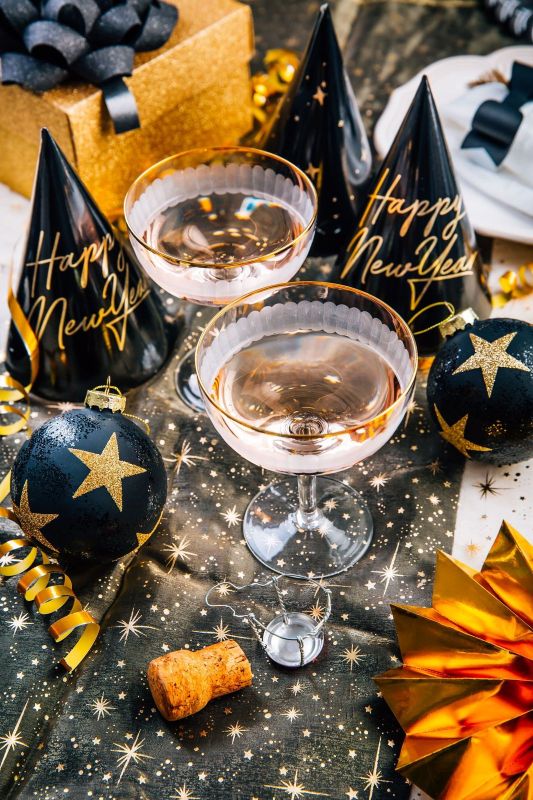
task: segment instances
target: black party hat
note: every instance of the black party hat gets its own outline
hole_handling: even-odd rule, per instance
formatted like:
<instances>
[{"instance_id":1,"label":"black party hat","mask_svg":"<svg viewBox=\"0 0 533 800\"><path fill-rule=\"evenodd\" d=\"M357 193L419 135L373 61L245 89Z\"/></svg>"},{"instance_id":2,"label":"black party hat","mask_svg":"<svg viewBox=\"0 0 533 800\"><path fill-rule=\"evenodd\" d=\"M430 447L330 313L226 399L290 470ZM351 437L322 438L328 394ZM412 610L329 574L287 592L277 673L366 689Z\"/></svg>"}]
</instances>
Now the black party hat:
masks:
<instances>
[{"instance_id":1,"label":"black party hat","mask_svg":"<svg viewBox=\"0 0 533 800\"><path fill-rule=\"evenodd\" d=\"M124 249L111 227L47 130L42 129L41 146L32 200L30 223L17 295L23 313L39 343L38 373L31 391L48 399L78 401L83 399L88 388L105 382L108 375L124 390L140 384L153 375L163 364L169 352L174 331L164 322L161 305L128 250ZM29 382L30 371L23 339L27 334L12 320L8 336L7 366L11 375L25 385Z\"/></svg>"},{"instance_id":2,"label":"black party hat","mask_svg":"<svg viewBox=\"0 0 533 800\"><path fill-rule=\"evenodd\" d=\"M278 107L262 142L263 149L285 157L308 174L315 184L318 194L318 209L317 228L312 250L313 254L328 255L337 254L346 244L352 234L360 204L360 195L365 198L364 186L371 170L371 152L352 88L346 73L328 5L324 4L320 8L312 35L303 58L286 94Z\"/></svg>"},{"instance_id":3,"label":"black party hat","mask_svg":"<svg viewBox=\"0 0 533 800\"><path fill-rule=\"evenodd\" d=\"M370 191L367 204L347 251L338 261L335 277L342 282L366 291L387 302L404 317L415 334L419 351L423 356L436 352L441 340L438 328L440 323L468 307L473 308L480 318L488 316L490 309L485 276L474 233L467 217L454 175L443 132L428 81L424 76L411 105Z\"/></svg>"}]
</instances>

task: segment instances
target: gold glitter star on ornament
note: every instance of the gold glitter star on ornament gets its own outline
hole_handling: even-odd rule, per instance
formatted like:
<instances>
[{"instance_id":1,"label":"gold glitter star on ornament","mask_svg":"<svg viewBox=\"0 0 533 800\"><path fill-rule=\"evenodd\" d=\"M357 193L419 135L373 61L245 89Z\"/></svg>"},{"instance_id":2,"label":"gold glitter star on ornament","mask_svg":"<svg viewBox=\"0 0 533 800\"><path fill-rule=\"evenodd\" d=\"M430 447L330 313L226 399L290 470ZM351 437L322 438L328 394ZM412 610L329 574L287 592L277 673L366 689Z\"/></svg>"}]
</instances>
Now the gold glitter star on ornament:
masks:
<instances>
[{"instance_id":1,"label":"gold glitter star on ornament","mask_svg":"<svg viewBox=\"0 0 533 800\"><path fill-rule=\"evenodd\" d=\"M102 487L106 489L120 511L122 511L122 479L145 472L145 468L120 460L116 433L113 433L100 454L73 448L69 448L70 452L85 464L89 469L89 473L74 493L73 499Z\"/></svg>"},{"instance_id":2,"label":"gold glitter star on ornament","mask_svg":"<svg viewBox=\"0 0 533 800\"><path fill-rule=\"evenodd\" d=\"M22 493L19 507L13 501L13 508L23 530L29 537L34 539L45 547L56 553L59 551L46 539L42 532L41 528L58 517L58 514L49 514L35 513L31 511L29 503L28 490L28 480L25 481Z\"/></svg>"},{"instance_id":3,"label":"gold glitter star on ornament","mask_svg":"<svg viewBox=\"0 0 533 800\"><path fill-rule=\"evenodd\" d=\"M530 371L528 367L516 358L507 353L507 349L518 332L512 332L490 342L471 333L469 335L475 353L453 372L454 375L476 369L481 369L484 383L490 399L497 375L498 369L503 368Z\"/></svg>"},{"instance_id":4,"label":"gold glitter star on ornament","mask_svg":"<svg viewBox=\"0 0 533 800\"><path fill-rule=\"evenodd\" d=\"M465 415L453 425L449 425L444 419L435 403L434 408L437 418L442 430L439 432L442 438L454 446L464 457L471 458L468 450L472 450L482 452L489 452L492 448L485 447L474 443L465 438L465 430L469 414Z\"/></svg>"}]
</instances>

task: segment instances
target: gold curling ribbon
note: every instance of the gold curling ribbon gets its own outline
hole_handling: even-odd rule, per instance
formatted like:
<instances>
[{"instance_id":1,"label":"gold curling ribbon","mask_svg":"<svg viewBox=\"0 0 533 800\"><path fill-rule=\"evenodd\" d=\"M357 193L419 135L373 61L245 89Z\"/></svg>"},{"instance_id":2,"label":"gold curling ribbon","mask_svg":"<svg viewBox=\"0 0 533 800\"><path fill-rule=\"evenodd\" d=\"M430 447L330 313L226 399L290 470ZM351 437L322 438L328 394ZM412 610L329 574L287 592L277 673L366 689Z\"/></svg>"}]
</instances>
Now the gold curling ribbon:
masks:
<instances>
[{"instance_id":1,"label":"gold curling ribbon","mask_svg":"<svg viewBox=\"0 0 533 800\"><path fill-rule=\"evenodd\" d=\"M83 609L72 588L72 581L59 565L52 563L45 551L38 547L29 538L15 538L0 545L0 558L19 549L30 548L29 553L13 565L0 566L0 575L7 577L21 575L16 588L28 602L34 601L40 614L46 615L56 612L71 600L72 604L69 613L49 625L49 631L55 642L60 642L82 628L81 636L60 663L69 672L76 668L90 651L98 635L100 627L91 614ZM0 375L0 414L15 414L19 419L10 423L0 424L0 436L10 435L26 428L29 434L28 422L30 413L29 393L37 376L39 365L39 345L38 340L11 288L11 270L8 291L8 307L30 361L31 371L28 385L24 386L8 374ZM11 470L0 480L0 505L10 494ZM17 516L12 510L0 507L0 516L18 522ZM63 579L62 583L50 583L53 575ZM34 564L40 555L42 563ZM13 405L22 401L23 406Z\"/></svg>"},{"instance_id":2,"label":"gold curling ribbon","mask_svg":"<svg viewBox=\"0 0 533 800\"><path fill-rule=\"evenodd\" d=\"M91 614L83 609L72 588L72 582L59 565L52 563L46 553L27 538L18 538L9 540L0 546L0 558L15 551L30 547L30 552L19 561L11 565L0 566L0 575L7 577L21 575L16 588L28 602L34 601L39 612L44 616L59 610L71 599L72 603L69 613L57 620L49 626L49 631L55 642L63 641L78 629L83 629L79 639L60 663L69 672L76 668L90 651L98 635L100 627ZM0 509L0 515L16 520L15 515L6 509ZM63 579L63 583L49 584L53 575ZM43 559L41 564L34 564L39 556Z\"/></svg>"},{"instance_id":3,"label":"gold curling ribbon","mask_svg":"<svg viewBox=\"0 0 533 800\"><path fill-rule=\"evenodd\" d=\"M10 273L8 293L8 306L14 323L21 338L29 359L31 368L30 381L26 387L6 373L0 377L0 414L13 414L19 417L15 422L0 424L0 436L6 436L20 431L26 427L29 419L30 411L29 393L38 373L39 363L39 343L20 305L11 288L11 275ZM25 405L21 408L12 404L21 402Z\"/></svg>"}]
</instances>

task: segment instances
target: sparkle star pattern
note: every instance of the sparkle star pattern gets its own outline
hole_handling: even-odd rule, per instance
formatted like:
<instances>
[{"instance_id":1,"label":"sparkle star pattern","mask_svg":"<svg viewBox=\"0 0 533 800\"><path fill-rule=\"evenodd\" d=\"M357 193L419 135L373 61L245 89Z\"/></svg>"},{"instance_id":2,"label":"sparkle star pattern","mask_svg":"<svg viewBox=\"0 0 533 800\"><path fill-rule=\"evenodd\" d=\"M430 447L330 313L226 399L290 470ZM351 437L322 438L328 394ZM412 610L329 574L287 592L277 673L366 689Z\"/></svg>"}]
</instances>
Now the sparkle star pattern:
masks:
<instances>
[{"instance_id":1,"label":"sparkle star pattern","mask_svg":"<svg viewBox=\"0 0 533 800\"><path fill-rule=\"evenodd\" d=\"M282 783L277 785L265 785L265 788L271 788L280 790L290 797L290 800L299 800L306 795L312 795L320 797L328 797L329 795L323 793L307 790L302 782L298 778L298 770L296 770L293 779L289 781L282 781Z\"/></svg>"},{"instance_id":2,"label":"sparkle star pattern","mask_svg":"<svg viewBox=\"0 0 533 800\"><path fill-rule=\"evenodd\" d=\"M12 630L14 635L19 631L24 630L27 626L34 624L31 622L27 613L21 612L18 616L14 616L8 621L8 625Z\"/></svg>"},{"instance_id":3,"label":"sparkle star pattern","mask_svg":"<svg viewBox=\"0 0 533 800\"><path fill-rule=\"evenodd\" d=\"M0 770L1 770L9 752L17 747L28 747L28 745L23 742L19 729L27 708L29 701L26 702L18 718L13 730L4 735L0 735L0 752L3 752L3 756L0 762Z\"/></svg>"},{"instance_id":4,"label":"sparkle star pattern","mask_svg":"<svg viewBox=\"0 0 533 800\"><path fill-rule=\"evenodd\" d=\"M187 562L191 557L197 554L186 549L190 546L190 541L187 536L181 537L177 543L172 543L164 546L163 549L169 553L166 563L169 573L173 570L178 560L185 562Z\"/></svg>"},{"instance_id":5,"label":"sparkle star pattern","mask_svg":"<svg viewBox=\"0 0 533 800\"><path fill-rule=\"evenodd\" d=\"M146 469L134 464L120 460L117 436L113 433L101 453L95 453L69 447L70 452L88 468L89 472L73 494L74 499L100 488L105 488L121 512L123 507L122 480L146 472Z\"/></svg>"},{"instance_id":6,"label":"sparkle star pattern","mask_svg":"<svg viewBox=\"0 0 533 800\"><path fill-rule=\"evenodd\" d=\"M470 458L469 450L476 451L482 451L489 452L491 448L479 445L469 440L465 436L465 430L468 420L468 413L459 420L453 424L448 424L444 419L436 404L434 407L437 418L441 427L440 436L455 447L465 457Z\"/></svg>"},{"instance_id":7,"label":"sparkle star pattern","mask_svg":"<svg viewBox=\"0 0 533 800\"><path fill-rule=\"evenodd\" d=\"M130 633L137 637L142 636L146 636L143 629L154 629L154 626L146 625L145 624L141 625L139 621L142 617L141 613L132 609L129 620L120 620L116 627L121 629L120 641L126 644L128 640Z\"/></svg>"},{"instance_id":8,"label":"sparkle star pattern","mask_svg":"<svg viewBox=\"0 0 533 800\"><path fill-rule=\"evenodd\" d=\"M384 585L383 597L385 596L391 582L395 580L396 578L401 576L398 570L395 566L395 562L398 554L399 546L399 542L398 542L391 560L390 564L386 567L380 570L372 570L380 576L380 580Z\"/></svg>"},{"instance_id":9,"label":"sparkle star pattern","mask_svg":"<svg viewBox=\"0 0 533 800\"><path fill-rule=\"evenodd\" d=\"M138 732L132 744L131 745L115 743L115 748L112 749L112 752L116 752L121 754L117 759L117 766L121 767L121 769L117 784L120 784L125 772L132 761L136 764L138 764L147 759L152 759L153 757L147 754L141 752L145 740L139 740L140 732Z\"/></svg>"},{"instance_id":10,"label":"sparkle star pattern","mask_svg":"<svg viewBox=\"0 0 533 800\"><path fill-rule=\"evenodd\" d=\"M508 369L526 371L530 371L527 366L506 351L517 334L512 332L490 342L472 333L469 334L472 345L474 349L474 353L454 371L454 375L476 369L480 369L488 397L491 397L499 369Z\"/></svg>"}]
</instances>

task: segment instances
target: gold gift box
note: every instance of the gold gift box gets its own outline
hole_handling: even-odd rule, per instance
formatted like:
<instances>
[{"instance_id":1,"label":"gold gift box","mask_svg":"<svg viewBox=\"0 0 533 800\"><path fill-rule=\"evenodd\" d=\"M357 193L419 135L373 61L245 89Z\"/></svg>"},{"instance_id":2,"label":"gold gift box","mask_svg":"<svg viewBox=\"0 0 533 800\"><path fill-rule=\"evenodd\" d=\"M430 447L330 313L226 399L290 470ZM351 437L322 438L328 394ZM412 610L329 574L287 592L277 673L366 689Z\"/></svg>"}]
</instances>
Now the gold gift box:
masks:
<instances>
[{"instance_id":1,"label":"gold gift box","mask_svg":"<svg viewBox=\"0 0 533 800\"><path fill-rule=\"evenodd\" d=\"M167 44L159 50L136 55L133 75L125 80L135 96L141 122L140 129L117 135L105 107L101 91L90 84L68 82L40 95L16 86L0 86L0 140L3 144L0 159L0 181L26 196L31 194L42 126L48 128L101 206L108 213L122 206L124 195L135 177L153 163L168 155L196 146L233 144L250 129L252 120L249 63L253 49L253 27L249 7L231 0L169 0L179 7L179 20Z\"/></svg>"}]
</instances>

